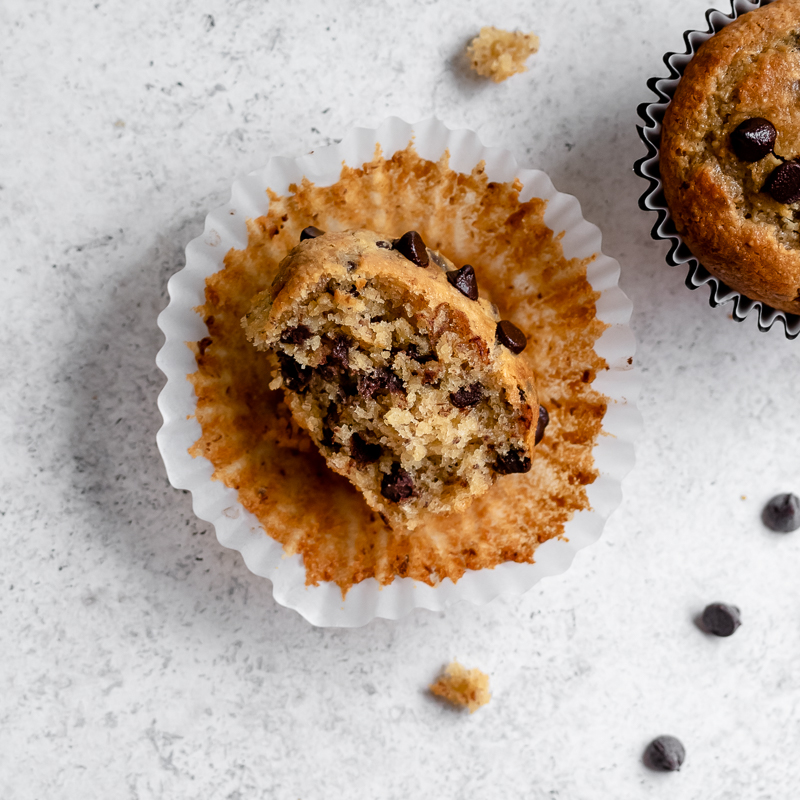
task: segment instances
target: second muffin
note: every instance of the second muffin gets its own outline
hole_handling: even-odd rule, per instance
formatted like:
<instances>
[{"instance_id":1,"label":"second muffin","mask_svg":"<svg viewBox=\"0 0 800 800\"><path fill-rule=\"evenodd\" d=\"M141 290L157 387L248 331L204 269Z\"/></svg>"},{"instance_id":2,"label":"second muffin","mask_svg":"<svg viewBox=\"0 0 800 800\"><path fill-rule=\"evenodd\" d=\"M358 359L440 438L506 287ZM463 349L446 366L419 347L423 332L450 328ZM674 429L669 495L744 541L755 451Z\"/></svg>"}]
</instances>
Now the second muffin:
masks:
<instances>
[{"instance_id":1,"label":"second muffin","mask_svg":"<svg viewBox=\"0 0 800 800\"><path fill-rule=\"evenodd\" d=\"M666 200L678 231L695 255L710 272L744 295L790 313L800 314L800 106L797 101L800 78L800 0L781 0L743 15L703 44L687 67L664 117L661 145L660 166Z\"/></svg>"}]
</instances>

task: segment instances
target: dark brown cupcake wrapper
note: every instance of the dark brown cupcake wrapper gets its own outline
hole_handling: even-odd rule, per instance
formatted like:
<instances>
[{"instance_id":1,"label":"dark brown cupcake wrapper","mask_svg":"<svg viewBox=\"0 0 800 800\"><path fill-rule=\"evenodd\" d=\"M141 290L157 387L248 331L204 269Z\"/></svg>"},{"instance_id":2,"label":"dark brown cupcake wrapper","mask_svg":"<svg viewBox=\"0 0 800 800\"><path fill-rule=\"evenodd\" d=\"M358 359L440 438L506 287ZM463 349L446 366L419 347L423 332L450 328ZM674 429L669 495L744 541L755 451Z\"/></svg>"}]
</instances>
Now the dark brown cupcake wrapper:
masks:
<instances>
[{"instance_id":1,"label":"dark brown cupcake wrapper","mask_svg":"<svg viewBox=\"0 0 800 800\"><path fill-rule=\"evenodd\" d=\"M664 62L669 72L667 76L650 78L646 85L656 96L656 100L639 104L637 111L644 124L636 128L647 149L647 154L634 163L634 172L649 182L649 186L639 199L639 208L657 213L657 220L651 230L652 239L668 241L671 245L665 261L672 266L689 266L685 285L692 290L708 285L710 289L709 304L714 307L728 303L733 303L732 317L740 323L755 311L759 330L765 332L778 322L782 323L787 338L793 339L800 335L800 315L788 313L742 295L711 274L692 253L678 232L666 203L661 182L659 154L662 121L667 107L687 65L701 44L743 14L769 4L772 0L731 0L731 12L727 14L714 8L706 11L707 31L688 30L683 33L685 52L669 52L664 55Z\"/></svg>"}]
</instances>

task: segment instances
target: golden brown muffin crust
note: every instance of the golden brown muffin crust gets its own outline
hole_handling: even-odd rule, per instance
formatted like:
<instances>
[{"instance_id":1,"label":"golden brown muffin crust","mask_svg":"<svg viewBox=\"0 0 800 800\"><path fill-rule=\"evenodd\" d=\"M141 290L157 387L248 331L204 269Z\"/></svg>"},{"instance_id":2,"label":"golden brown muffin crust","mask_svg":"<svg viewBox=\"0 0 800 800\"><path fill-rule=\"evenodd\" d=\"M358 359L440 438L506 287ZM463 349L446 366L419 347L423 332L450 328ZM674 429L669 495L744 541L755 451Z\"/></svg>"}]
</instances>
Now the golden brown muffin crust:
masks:
<instances>
[{"instance_id":1,"label":"golden brown muffin crust","mask_svg":"<svg viewBox=\"0 0 800 800\"><path fill-rule=\"evenodd\" d=\"M800 203L784 204L773 199L764 189L769 176L782 162L800 158L800 0L780 0L742 16L704 43L687 67L664 117L660 156L660 167L666 199L678 231L694 254L709 271L746 296L791 313L800 313ZM778 133L773 153L749 164L739 159L731 147L731 135L745 119L769 119Z\"/></svg>"}]
</instances>

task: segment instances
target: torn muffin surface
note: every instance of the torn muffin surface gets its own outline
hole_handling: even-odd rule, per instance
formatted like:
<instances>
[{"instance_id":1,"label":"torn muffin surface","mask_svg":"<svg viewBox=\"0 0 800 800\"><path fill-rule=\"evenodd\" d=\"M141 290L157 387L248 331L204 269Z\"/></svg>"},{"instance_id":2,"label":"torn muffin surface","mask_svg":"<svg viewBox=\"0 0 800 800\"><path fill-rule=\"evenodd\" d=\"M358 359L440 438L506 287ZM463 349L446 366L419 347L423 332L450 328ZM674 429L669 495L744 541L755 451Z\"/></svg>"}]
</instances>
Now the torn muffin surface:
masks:
<instances>
[{"instance_id":1,"label":"torn muffin surface","mask_svg":"<svg viewBox=\"0 0 800 800\"><path fill-rule=\"evenodd\" d=\"M526 359L519 356L526 343L524 334L509 321L501 320L489 301L480 298L476 275L470 264L457 268L439 253L428 249L413 230L397 240L364 230L343 233L311 234L285 258L270 289L257 296L243 322L247 338L273 360L274 376L270 388L282 387L293 417L309 434L331 468L349 479L393 527L413 529L421 512L445 513L464 510L475 498L485 493L499 476L530 470L540 412L532 371Z\"/></svg>"},{"instance_id":2,"label":"torn muffin surface","mask_svg":"<svg viewBox=\"0 0 800 800\"><path fill-rule=\"evenodd\" d=\"M468 708L471 714L479 708L489 703L491 696L489 689L489 676L478 669L468 669L455 660L449 664L435 683L430 686L431 693L444 699L454 705Z\"/></svg>"}]
</instances>

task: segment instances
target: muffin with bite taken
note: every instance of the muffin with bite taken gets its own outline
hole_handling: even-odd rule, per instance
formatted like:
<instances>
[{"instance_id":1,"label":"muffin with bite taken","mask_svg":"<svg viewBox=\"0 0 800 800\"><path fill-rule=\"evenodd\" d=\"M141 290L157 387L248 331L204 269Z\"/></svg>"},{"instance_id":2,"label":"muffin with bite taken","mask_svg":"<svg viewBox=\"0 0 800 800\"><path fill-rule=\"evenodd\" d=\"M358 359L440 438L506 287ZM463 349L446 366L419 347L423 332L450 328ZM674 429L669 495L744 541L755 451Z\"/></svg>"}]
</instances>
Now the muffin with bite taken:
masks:
<instances>
[{"instance_id":1,"label":"muffin with bite taken","mask_svg":"<svg viewBox=\"0 0 800 800\"><path fill-rule=\"evenodd\" d=\"M367 502L394 527L415 528L420 513L462 511L500 476L530 471L534 446L543 434L547 411L540 410L530 362L518 356L527 345L525 335L510 321L501 319L489 301L481 297L472 265L458 267L427 246L414 230L396 239L366 230L325 233L315 228L304 231L303 240L283 261L270 288L256 297L242 324L253 345L268 352L274 366L273 390L282 386L288 406L298 424L307 431L330 467L350 480L361 491Z\"/></svg>"}]
</instances>

